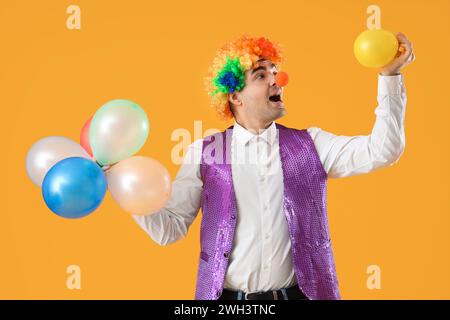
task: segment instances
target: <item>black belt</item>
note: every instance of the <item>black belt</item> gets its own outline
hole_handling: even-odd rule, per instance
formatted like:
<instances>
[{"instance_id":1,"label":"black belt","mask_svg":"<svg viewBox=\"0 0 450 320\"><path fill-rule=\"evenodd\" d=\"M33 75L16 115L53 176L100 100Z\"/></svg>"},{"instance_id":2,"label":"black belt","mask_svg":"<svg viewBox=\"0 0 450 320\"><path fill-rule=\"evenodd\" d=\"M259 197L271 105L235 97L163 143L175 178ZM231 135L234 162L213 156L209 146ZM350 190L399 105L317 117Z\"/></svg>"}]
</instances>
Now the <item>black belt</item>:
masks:
<instances>
[{"instance_id":1,"label":"black belt","mask_svg":"<svg viewBox=\"0 0 450 320\"><path fill-rule=\"evenodd\" d=\"M247 293L240 291L235 291L224 288L220 297L219 300L308 300L308 299L299 288L298 285L294 285L294 286L277 290L263 292Z\"/></svg>"}]
</instances>

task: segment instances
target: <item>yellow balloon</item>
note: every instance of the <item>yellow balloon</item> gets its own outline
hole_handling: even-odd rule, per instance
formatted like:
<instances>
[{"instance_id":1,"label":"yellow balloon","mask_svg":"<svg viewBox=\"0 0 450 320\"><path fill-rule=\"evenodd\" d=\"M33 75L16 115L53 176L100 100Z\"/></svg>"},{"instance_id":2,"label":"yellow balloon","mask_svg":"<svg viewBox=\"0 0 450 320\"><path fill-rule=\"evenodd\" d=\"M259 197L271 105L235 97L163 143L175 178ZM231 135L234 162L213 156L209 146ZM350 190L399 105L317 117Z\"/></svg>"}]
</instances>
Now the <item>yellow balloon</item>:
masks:
<instances>
[{"instance_id":1,"label":"yellow balloon","mask_svg":"<svg viewBox=\"0 0 450 320\"><path fill-rule=\"evenodd\" d=\"M399 47L398 40L394 34L384 29L375 29L373 30L367 30L358 35L354 43L354 54L359 63L366 67L375 68L382 67L388 64L394 59Z\"/></svg>"}]
</instances>

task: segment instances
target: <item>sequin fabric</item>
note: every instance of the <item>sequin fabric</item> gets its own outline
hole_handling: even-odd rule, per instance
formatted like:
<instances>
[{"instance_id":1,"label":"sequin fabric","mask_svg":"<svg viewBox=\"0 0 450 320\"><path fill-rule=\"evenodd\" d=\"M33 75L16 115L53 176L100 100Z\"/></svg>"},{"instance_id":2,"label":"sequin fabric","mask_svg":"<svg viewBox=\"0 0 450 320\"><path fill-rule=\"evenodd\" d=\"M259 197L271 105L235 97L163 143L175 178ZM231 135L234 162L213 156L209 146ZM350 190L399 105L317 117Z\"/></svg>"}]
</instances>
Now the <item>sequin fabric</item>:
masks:
<instances>
[{"instance_id":1,"label":"sequin fabric","mask_svg":"<svg viewBox=\"0 0 450 320\"><path fill-rule=\"evenodd\" d=\"M327 177L312 139L305 129L300 130L288 128L276 123L279 135L279 147L284 187L283 208L288 225L294 269L299 287L308 298L314 300L341 299L340 295L328 225L327 210ZM195 300L215 300L220 297L232 249L237 216L236 198L232 181L232 170L230 158L232 126L223 132L204 138L200 171L203 182L203 190L201 199L202 217L200 235L201 249L198 268Z\"/></svg>"}]
</instances>

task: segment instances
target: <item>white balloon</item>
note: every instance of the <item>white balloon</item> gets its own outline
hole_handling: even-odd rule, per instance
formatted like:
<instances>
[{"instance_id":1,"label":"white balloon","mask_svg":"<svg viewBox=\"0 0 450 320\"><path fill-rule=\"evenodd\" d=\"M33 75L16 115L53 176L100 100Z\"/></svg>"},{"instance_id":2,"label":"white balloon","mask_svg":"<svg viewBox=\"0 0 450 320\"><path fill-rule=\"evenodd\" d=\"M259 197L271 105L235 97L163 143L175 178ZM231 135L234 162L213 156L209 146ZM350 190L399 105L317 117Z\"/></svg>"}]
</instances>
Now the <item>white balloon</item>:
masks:
<instances>
[{"instance_id":1,"label":"white balloon","mask_svg":"<svg viewBox=\"0 0 450 320\"><path fill-rule=\"evenodd\" d=\"M69 157L81 157L93 160L86 151L79 144L68 138L60 136L51 136L42 139L33 144L27 154L26 161L26 167L27 173L32 182L38 186L41 187L45 176L48 171L53 165L62 160Z\"/></svg>"}]
</instances>

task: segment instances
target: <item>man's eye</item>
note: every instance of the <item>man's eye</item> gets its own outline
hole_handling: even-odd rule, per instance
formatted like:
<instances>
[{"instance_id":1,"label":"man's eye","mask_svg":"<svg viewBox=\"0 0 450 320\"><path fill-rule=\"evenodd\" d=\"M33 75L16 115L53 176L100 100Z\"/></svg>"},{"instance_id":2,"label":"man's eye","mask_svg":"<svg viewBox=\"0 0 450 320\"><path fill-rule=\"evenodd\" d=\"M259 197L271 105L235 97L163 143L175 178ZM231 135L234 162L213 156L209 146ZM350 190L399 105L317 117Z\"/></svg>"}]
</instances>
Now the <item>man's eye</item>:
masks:
<instances>
[{"instance_id":1,"label":"man's eye","mask_svg":"<svg viewBox=\"0 0 450 320\"><path fill-rule=\"evenodd\" d=\"M264 74L260 74L256 76L256 79L260 78L260 77L264 78Z\"/></svg>"}]
</instances>

